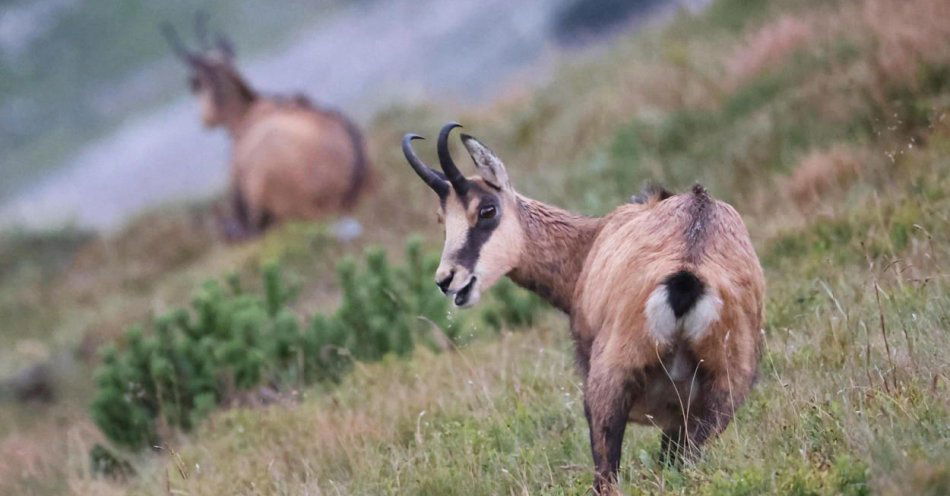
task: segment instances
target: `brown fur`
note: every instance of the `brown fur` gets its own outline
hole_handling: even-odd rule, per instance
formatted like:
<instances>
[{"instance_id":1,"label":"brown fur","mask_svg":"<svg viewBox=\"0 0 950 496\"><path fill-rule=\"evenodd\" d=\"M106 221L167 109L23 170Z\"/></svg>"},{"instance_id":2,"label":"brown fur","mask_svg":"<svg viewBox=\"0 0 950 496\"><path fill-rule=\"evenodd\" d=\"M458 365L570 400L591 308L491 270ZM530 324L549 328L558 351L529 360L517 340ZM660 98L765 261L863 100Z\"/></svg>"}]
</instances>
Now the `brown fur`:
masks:
<instances>
[{"instance_id":1,"label":"brown fur","mask_svg":"<svg viewBox=\"0 0 950 496\"><path fill-rule=\"evenodd\" d=\"M218 54L190 55L187 59L194 72L192 84L202 106L202 118L208 127L222 126L228 130L233 142L231 171L233 219L226 230L229 237L242 237L259 232L272 223L292 219L315 219L330 213L348 210L354 205L366 181L368 167L363 140L358 128L341 113L317 107L304 97L266 97L258 95L240 76L229 58Z\"/></svg>"},{"instance_id":2,"label":"brown fur","mask_svg":"<svg viewBox=\"0 0 950 496\"><path fill-rule=\"evenodd\" d=\"M604 488L614 479L619 463L619 450L626 421L658 426L664 430L664 448L668 451L683 449L687 443L696 447L726 426L736 406L742 403L755 379L759 355L764 286L764 277L742 221L732 206L710 199L703 190L620 207L602 219L585 218L526 199L521 221L528 236L521 263L509 274L514 281L541 294L570 315L579 368L585 380L585 409L590 423L592 448L600 484ZM657 343L645 328L644 302L667 276L685 268L693 272L719 295L723 302L721 317L697 343L666 346ZM686 381L674 381L668 376L673 355L682 352L694 366L693 377Z\"/></svg>"},{"instance_id":3,"label":"brown fur","mask_svg":"<svg viewBox=\"0 0 950 496\"><path fill-rule=\"evenodd\" d=\"M462 194L454 189L443 196L441 213L446 225L446 242L436 281L458 304L469 305L503 273L569 314L579 370L584 380L585 405L596 472L595 491L611 491L619 466L623 434L628 421L662 428L662 456L667 462L692 452L725 427L754 384L759 359L765 283L763 273L742 220L730 205L712 199L700 185L685 194L673 195L655 185L601 219L586 217L521 196L510 186L504 165L486 146L463 134L463 140L481 176L469 178ZM475 216L485 204L501 206L489 235ZM684 306L675 316L674 297ZM675 286L676 277L685 277L686 286Z\"/></svg>"},{"instance_id":4,"label":"brown fur","mask_svg":"<svg viewBox=\"0 0 950 496\"><path fill-rule=\"evenodd\" d=\"M601 223L599 219L584 217L528 199L519 197L519 219L528 244L523 252L533 254L537 253L545 255L538 257L521 257L521 263L507 274L517 283L536 292L562 311L570 313L573 299L573 290L584 263L586 254Z\"/></svg>"}]
</instances>

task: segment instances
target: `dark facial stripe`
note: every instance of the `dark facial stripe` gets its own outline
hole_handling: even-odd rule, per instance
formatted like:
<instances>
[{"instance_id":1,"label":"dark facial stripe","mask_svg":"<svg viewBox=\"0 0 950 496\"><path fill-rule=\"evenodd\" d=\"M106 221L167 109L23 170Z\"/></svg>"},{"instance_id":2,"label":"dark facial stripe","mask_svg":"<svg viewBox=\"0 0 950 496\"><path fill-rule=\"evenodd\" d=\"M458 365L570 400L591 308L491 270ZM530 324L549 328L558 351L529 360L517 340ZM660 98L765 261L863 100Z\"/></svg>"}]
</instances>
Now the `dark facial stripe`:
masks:
<instances>
[{"instance_id":1,"label":"dark facial stripe","mask_svg":"<svg viewBox=\"0 0 950 496\"><path fill-rule=\"evenodd\" d=\"M494 195L473 183L468 195L462 201L467 206L470 201L478 201L478 208L488 205L493 205L497 210L495 217L488 220L477 220L475 225L467 231L465 241L462 246L455 254L455 262L469 271L473 271L480 255L481 249L490 238L494 231L500 224L500 220L503 214L501 204Z\"/></svg>"},{"instance_id":2,"label":"dark facial stripe","mask_svg":"<svg viewBox=\"0 0 950 496\"><path fill-rule=\"evenodd\" d=\"M489 221L480 221L473 227L469 229L466 235L466 239L462 247L456 252L455 259L458 264L470 271L472 271L479 257L481 249L490 238L493 232L499 226L500 211L499 215Z\"/></svg>"}]
</instances>

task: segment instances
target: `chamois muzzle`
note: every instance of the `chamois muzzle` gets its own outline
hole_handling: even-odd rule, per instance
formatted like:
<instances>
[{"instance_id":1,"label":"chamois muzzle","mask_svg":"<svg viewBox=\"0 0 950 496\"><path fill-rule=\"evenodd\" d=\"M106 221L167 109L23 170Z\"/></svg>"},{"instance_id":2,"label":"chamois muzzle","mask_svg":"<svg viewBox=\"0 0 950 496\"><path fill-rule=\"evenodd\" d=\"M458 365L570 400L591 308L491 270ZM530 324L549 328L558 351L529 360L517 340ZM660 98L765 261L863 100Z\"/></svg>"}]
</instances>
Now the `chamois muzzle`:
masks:
<instances>
[{"instance_id":1,"label":"chamois muzzle","mask_svg":"<svg viewBox=\"0 0 950 496\"><path fill-rule=\"evenodd\" d=\"M469 186L469 182L454 163L449 150L448 139L452 130L457 127L462 127L458 122L451 122L442 127L437 142L437 149L440 165L449 181L459 196L463 196L467 193Z\"/></svg>"},{"instance_id":2,"label":"chamois muzzle","mask_svg":"<svg viewBox=\"0 0 950 496\"><path fill-rule=\"evenodd\" d=\"M402 140L402 149L405 156L410 165L420 178L432 189L438 194L440 198L444 198L448 193L450 186L445 177L425 164L417 157L412 148L411 141L417 139L425 139L418 135L409 133L405 135Z\"/></svg>"}]
</instances>

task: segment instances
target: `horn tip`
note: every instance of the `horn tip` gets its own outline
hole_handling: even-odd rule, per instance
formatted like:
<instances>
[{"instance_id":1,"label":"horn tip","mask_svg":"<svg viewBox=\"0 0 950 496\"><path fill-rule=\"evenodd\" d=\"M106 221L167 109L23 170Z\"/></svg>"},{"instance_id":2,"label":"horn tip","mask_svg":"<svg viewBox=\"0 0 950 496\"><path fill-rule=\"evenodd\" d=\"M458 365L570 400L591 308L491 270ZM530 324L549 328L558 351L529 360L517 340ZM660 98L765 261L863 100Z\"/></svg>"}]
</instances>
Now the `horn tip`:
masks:
<instances>
[{"instance_id":1,"label":"horn tip","mask_svg":"<svg viewBox=\"0 0 950 496\"><path fill-rule=\"evenodd\" d=\"M462 128L463 126L457 122L453 121L447 123L441 128L440 135L444 136L448 136L449 133L455 128Z\"/></svg>"}]
</instances>

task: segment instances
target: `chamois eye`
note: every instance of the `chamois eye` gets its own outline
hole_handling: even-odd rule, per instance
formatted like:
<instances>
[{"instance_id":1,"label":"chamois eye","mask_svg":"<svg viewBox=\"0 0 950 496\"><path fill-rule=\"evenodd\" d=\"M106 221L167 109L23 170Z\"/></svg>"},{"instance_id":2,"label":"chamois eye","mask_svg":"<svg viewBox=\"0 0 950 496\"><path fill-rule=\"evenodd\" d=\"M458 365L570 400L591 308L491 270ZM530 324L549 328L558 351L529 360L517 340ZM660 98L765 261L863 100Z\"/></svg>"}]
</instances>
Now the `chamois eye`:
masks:
<instances>
[{"instance_id":1,"label":"chamois eye","mask_svg":"<svg viewBox=\"0 0 950 496\"><path fill-rule=\"evenodd\" d=\"M478 215L480 220L486 220L493 219L497 214L497 208L492 205L484 206L479 209L479 213Z\"/></svg>"},{"instance_id":2,"label":"chamois eye","mask_svg":"<svg viewBox=\"0 0 950 496\"><path fill-rule=\"evenodd\" d=\"M188 83L189 87L192 92L197 92L200 90L201 84L200 80L196 77L193 76L189 78Z\"/></svg>"}]
</instances>

